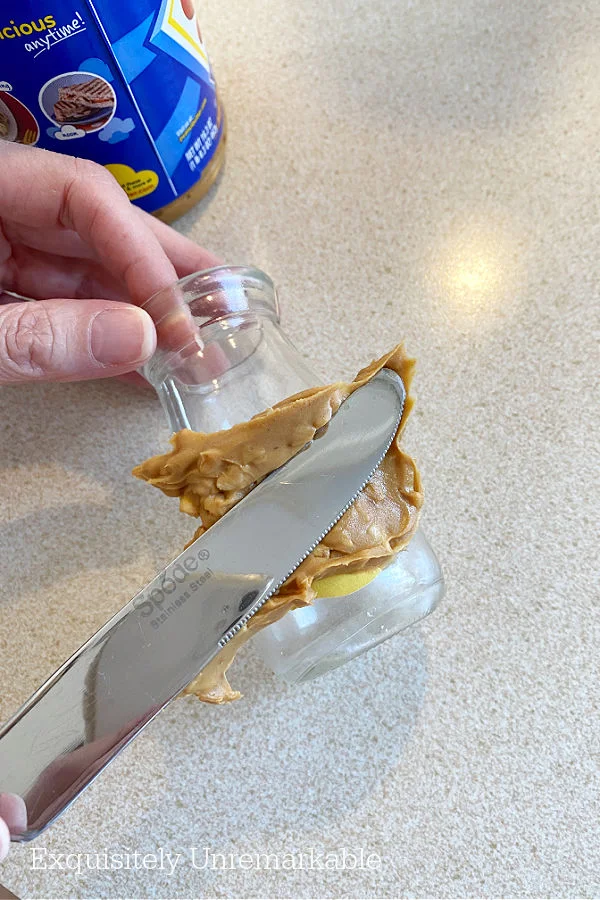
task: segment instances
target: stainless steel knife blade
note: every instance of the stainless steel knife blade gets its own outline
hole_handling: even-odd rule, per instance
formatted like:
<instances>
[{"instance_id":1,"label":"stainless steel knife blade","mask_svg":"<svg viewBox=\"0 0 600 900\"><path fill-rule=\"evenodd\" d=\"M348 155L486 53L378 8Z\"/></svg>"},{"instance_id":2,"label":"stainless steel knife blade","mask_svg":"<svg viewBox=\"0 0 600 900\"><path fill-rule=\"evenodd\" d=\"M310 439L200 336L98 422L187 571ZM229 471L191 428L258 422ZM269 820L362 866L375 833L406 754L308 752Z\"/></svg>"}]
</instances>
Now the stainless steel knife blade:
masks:
<instances>
[{"instance_id":1,"label":"stainless steel knife blade","mask_svg":"<svg viewBox=\"0 0 600 900\"><path fill-rule=\"evenodd\" d=\"M0 731L0 790L22 798L24 809L9 826L13 841L27 841L41 833L151 720L197 676L231 638L293 572L354 501L385 455L399 424L405 401L405 389L397 373L384 369L366 385L356 390L333 416L323 433L267 478L161 572L48 679Z\"/></svg>"}]
</instances>

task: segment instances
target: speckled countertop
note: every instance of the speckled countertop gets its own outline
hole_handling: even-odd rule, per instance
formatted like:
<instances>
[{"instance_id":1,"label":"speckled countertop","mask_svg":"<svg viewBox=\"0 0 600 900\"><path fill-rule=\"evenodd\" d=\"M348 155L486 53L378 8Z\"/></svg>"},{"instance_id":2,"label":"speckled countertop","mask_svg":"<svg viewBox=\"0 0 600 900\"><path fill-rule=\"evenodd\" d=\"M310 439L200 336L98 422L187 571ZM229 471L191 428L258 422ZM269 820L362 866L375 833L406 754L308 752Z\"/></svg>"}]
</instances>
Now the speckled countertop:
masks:
<instances>
[{"instance_id":1,"label":"speckled countertop","mask_svg":"<svg viewBox=\"0 0 600 900\"><path fill-rule=\"evenodd\" d=\"M174 703L38 843L16 848L0 871L0 880L21 897L398 897L596 896L600 893L599 810L597 547L598 457L592 429L597 418L599 277L600 13L597 3L489 0L234 2L205 1L200 15L228 112L230 141L226 169L216 191L177 227L231 262L252 263L270 273L280 288L286 330L328 379L348 375L402 337L419 360L416 409L405 441L420 463L427 493L424 526L445 567L449 589L445 604L424 624L320 680L294 690L274 680L249 646L237 664L245 699L227 708L209 708L189 700ZM164 497L129 477L130 467L161 447L166 432L154 397L116 383L9 388L0 393L3 428L0 457L2 599L0 610L0 716L4 718L74 649L145 582L189 534L189 526ZM69 873L34 866L33 847L53 853L183 854L171 874L164 854L162 867ZM371 868L267 870L238 865L242 853L311 853L358 851L373 855ZM209 852L235 854L234 869L193 868L192 846L199 866Z\"/></svg>"}]
</instances>

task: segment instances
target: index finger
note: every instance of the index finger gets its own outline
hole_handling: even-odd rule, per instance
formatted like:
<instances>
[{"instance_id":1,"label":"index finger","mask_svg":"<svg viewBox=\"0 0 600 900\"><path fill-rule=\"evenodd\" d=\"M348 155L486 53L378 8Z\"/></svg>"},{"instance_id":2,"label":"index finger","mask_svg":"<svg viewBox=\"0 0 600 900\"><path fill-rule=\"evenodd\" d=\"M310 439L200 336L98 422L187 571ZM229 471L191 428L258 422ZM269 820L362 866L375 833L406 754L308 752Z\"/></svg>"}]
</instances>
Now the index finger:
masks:
<instances>
[{"instance_id":1,"label":"index finger","mask_svg":"<svg viewBox=\"0 0 600 900\"><path fill-rule=\"evenodd\" d=\"M140 305L153 294L177 280L177 274L158 238L132 206L125 193L106 169L92 162L35 148L11 144L0 149L0 217L28 226L74 230L90 246L106 269L123 283L132 302Z\"/></svg>"}]
</instances>

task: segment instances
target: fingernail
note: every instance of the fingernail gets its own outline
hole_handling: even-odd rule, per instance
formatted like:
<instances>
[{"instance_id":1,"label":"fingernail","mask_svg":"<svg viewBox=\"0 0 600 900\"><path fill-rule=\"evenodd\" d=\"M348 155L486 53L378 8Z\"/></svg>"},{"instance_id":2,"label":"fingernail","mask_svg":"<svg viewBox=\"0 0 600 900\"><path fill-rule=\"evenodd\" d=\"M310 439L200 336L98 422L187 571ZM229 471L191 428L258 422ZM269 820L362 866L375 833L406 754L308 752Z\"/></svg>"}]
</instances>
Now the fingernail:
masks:
<instances>
[{"instance_id":1,"label":"fingernail","mask_svg":"<svg viewBox=\"0 0 600 900\"><path fill-rule=\"evenodd\" d=\"M147 358L152 351L154 343L154 328L150 317L143 310L133 307L124 307L120 309L114 308L102 311L93 319L91 331L91 352L96 361L103 365L115 365L136 364Z\"/></svg>"}]
</instances>

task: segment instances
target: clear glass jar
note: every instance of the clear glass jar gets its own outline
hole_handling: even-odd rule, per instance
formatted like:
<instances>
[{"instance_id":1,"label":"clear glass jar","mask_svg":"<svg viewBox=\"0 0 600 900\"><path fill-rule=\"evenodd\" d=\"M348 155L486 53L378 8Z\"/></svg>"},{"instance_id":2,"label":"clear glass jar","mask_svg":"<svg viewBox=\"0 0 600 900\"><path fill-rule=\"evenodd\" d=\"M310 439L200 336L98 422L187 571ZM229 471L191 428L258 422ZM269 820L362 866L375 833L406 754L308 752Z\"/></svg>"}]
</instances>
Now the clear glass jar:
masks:
<instances>
[{"instance_id":1,"label":"clear glass jar","mask_svg":"<svg viewBox=\"0 0 600 900\"><path fill-rule=\"evenodd\" d=\"M153 296L145 305L157 325L158 349L142 372L156 390L172 431L184 428L208 432L227 429L295 393L322 383L281 329L276 289L268 276L253 268L219 267L192 275ZM339 596L335 586L340 579L322 579L330 587L310 607L292 611L254 637L252 642L264 661L276 674L291 683L306 681L339 666L422 619L436 607L445 592L441 568L423 532L419 529L405 550L400 551L393 561L367 582L355 579L357 589Z\"/></svg>"}]
</instances>

